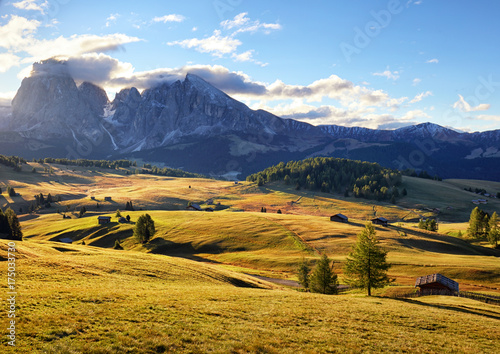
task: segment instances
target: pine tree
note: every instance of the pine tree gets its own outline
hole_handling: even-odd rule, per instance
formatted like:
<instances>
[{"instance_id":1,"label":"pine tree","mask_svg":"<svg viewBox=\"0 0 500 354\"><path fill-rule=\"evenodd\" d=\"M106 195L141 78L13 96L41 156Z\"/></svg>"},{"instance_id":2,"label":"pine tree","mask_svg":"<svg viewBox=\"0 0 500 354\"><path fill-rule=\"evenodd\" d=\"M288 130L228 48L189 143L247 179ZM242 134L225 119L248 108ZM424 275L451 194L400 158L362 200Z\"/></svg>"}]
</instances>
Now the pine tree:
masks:
<instances>
[{"instance_id":1,"label":"pine tree","mask_svg":"<svg viewBox=\"0 0 500 354\"><path fill-rule=\"evenodd\" d=\"M490 218L489 221L489 226L488 239L491 245L492 244L496 249L498 246L498 242L500 239L500 229L498 223L498 215L495 211Z\"/></svg>"},{"instance_id":2,"label":"pine tree","mask_svg":"<svg viewBox=\"0 0 500 354\"><path fill-rule=\"evenodd\" d=\"M299 284L300 283L303 287L304 289L308 290L309 288L309 278L310 268L306 260L304 258L299 266L298 271Z\"/></svg>"},{"instance_id":3,"label":"pine tree","mask_svg":"<svg viewBox=\"0 0 500 354\"><path fill-rule=\"evenodd\" d=\"M8 208L5 213L5 217L7 218L9 229L9 239L16 240L22 240L23 235L21 230L21 226L19 222L18 218L15 212L10 208Z\"/></svg>"},{"instance_id":4,"label":"pine tree","mask_svg":"<svg viewBox=\"0 0 500 354\"><path fill-rule=\"evenodd\" d=\"M472 211L470 215L469 226L467 233L470 238L480 238L483 232L483 225L481 211L478 207L475 207Z\"/></svg>"},{"instance_id":5,"label":"pine tree","mask_svg":"<svg viewBox=\"0 0 500 354\"><path fill-rule=\"evenodd\" d=\"M134 235L139 242L143 244L147 243L155 233L155 226L153 221L149 214L145 214L140 216L137 221L134 228Z\"/></svg>"},{"instance_id":6,"label":"pine tree","mask_svg":"<svg viewBox=\"0 0 500 354\"><path fill-rule=\"evenodd\" d=\"M79 212L79 216L78 216L79 218L83 217L86 212L86 207L84 206L82 206Z\"/></svg>"},{"instance_id":7,"label":"pine tree","mask_svg":"<svg viewBox=\"0 0 500 354\"><path fill-rule=\"evenodd\" d=\"M310 278L310 289L314 292L325 294L337 294L338 290L337 286L338 286L337 276L333 270L333 265L334 264L330 265L330 259L324 254L318 262Z\"/></svg>"},{"instance_id":8,"label":"pine tree","mask_svg":"<svg viewBox=\"0 0 500 354\"><path fill-rule=\"evenodd\" d=\"M113 245L113 249L122 250L123 250L123 247L122 247L120 242L117 238L115 241L114 247Z\"/></svg>"},{"instance_id":9,"label":"pine tree","mask_svg":"<svg viewBox=\"0 0 500 354\"><path fill-rule=\"evenodd\" d=\"M371 289L383 287L391 282L387 275L387 271L391 266L386 260L387 253L379 246L379 242L376 237L376 232L374 227L371 223L367 223L364 230L358 235L358 239L347 259L344 269L344 274L348 283L353 286L368 290L368 296L371 296Z\"/></svg>"},{"instance_id":10,"label":"pine tree","mask_svg":"<svg viewBox=\"0 0 500 354\"><path fill-rule=\"evenodd\" d=\"M120 210L118 209L116 212L115 217L119 218L122 217Z\"/></svg>"},{"instance_id":11,"label":"pine tree","mask_svg":"<svg viewBox=\"0 0 500 354\"><path fill-rule=\"evenodd\" d=\"M8 236L10 233L10 229L7 217L3 212L1 208L0 209L0 234Z\"/></svg>"}]
</instances>

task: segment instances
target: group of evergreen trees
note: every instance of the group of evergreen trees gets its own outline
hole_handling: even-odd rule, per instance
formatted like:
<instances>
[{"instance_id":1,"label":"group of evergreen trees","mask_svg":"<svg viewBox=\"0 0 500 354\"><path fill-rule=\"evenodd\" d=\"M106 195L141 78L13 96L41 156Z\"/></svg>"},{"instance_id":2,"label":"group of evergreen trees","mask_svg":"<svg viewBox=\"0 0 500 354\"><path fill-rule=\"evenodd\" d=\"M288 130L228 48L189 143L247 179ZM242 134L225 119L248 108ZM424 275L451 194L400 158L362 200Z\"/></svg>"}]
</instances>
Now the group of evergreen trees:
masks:
<instances>
[{"instance_id":1,"label":"group of evergreen trees","mask_svg":"<svg viewBox=\"0 0 500 354\"><path fill-rule=\"evenodd\" d=\"M344 267L344 275L346 281L351 287L365 289L371 297L371 290L375 288L379 288L383 287L391 282L387 275L387 271L391 266L386 260L387 252L380 247L376 235L375 229L373 225L368 223L363 231L358 235L358 239L348 257ZM299 281L305 289L324 294L336 294L338 291L338 281L337 276L334 272L330 259L324 254L319 261L311 274L309 266L305 260L299 266L298 273Z\"/></svg>"},{"instance_id":2,"label":"group of evergreen trees","mask_svg":"<svg viewBox=\"0 0 500 354\"><path fill-rule=\"evenodd\" d=\"M401 173L406 176L415 177L426 179L430 179L438 181L442 181L442 178L437 175L431 176L427 171L423 170L422 170L418 173L413 169L404 169L406 170L402 170Z\"/></svg>"},{"instance_id":3,"label":"group of evergreen trees","mask_svg":"<svg viewBox=\"0 0 500 354\"><path fill-rule=\"evenodd\" d=\"M16 170L20 170L20 165L24 163L25 164L28 162L24 159L20 157L14 156L8 156L0 155L0 164L4 165L8 167L12 167Z\"/></svg>"},{"instance_id":4,"label":"group of evergreen trees","mask_svg":"<svg viewBox=\"0 0 500 354\"><path fill-rule=\"evenodd\" d=\"M424 229L430 231L437 231L438 229L438 225L435 219L428 219L424 221L422 218L419 222L418 226L420 229Z\"/></svg>"},{"instance_id":5,"label":"group of evergreen trees","mask_svg":"<svg viewBox=\"0 0 500 354\"><path fill-rule=\"evenodd\" d=\"M500 232L498 222L498 215L495 211L490 217L490 215L477 207L475 207L472 211L470 215L469 225L467 233L470 238L479 239L488 239L489 242L496 247L497 247L500 240Z\"/></svg>"},{"instance_id":6,"label":"group of evergreen trees","mask_svg":"<svg viewBox=\"0 0 500 354\"><path fill-rule=\"evenodd\" d=\"M10 208L6 209L5 214L0 207L0 237L5 239L16 240L22 240L22 236L23 236L18 218L15 212Z\"/></svg>"},{"instance_id":7,"label":"group of evergreen trees","mask_svg":"<svg viewBox=\"0 0 500 354\"><path fill-rule=\"evenodd\" d=\"M128 160L117 160L113 161L105 160L98 160L80 159L72 160L65 158L54 158L46 157L48 158L33 159L33 162L37 162L41 164L58 164L68 166L93 167L113 169L122 168L126 168L137 165L136 163Z\"/></svg>"},{"instance_id":8,"label":"group of evergreen trees","mask_svg":"<svg viewBox=\"0 0 500 354\"><path fill-rule=\"evenodd\" d=\"M286 164L282 162L257 173L248 176L246 181L255 182L260 186L273 181L282 181L286 184L296 185L296 189L303 188L325 192L335 191L347 195L352 192L355 197L360 197L370 199L385 200L399 197L400 193L397 188L402 182L402 176L400 171L383 168L378 164L335 158L316 157L300 161L291 161Z\"/></svg>"}]
</instances>

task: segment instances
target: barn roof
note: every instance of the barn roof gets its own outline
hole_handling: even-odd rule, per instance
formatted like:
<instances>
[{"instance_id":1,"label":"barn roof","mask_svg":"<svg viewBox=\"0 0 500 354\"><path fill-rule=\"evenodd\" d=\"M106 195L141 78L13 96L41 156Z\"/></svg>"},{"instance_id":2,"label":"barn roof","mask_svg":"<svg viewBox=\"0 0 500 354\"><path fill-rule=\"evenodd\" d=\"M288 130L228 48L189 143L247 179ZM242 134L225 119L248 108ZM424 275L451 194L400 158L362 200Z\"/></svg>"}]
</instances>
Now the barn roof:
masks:
<instances>
[{"instance_id":1,"label":"barn roof","mask_svg":"<svg viewBox=\"0 0 500 354\"><path fill-rule=\"evenodd\" d=\"M98 220L109 220L112 218L109 216L98 216Z\"/></svg>"},{"instance_id":2,"label":"barn roof","mask_svg":"<svg viewBox=\"0 0 500 354\"><path fill-rule=\"evenodd\" d=\"M416 280L415 287L420 286L418 287L423 286L431 284L440 284L454 291L459 291L459 284L453 280L448 278L443 275L436 273L437 274L433 274L425 276L418 277Z\"/></svg>"},{"instance_id":3,"label":"barn roof","mask_svg":"<svg viewBox=\"0 0 500 354\"><path fill-rule=\"evenodd\" d=\"M71 244L73 241L72 239L68 238L61 238L57 240L59 241L59 242Z\"/></svg>"},{"instance_id":4,"label":"barn roof","mask_svg":"<svg viewBox=\"0 0 500 354\"><path fill-rule=\"evenodd\" d=\"M336 214L332 216L335 217L335 216L340 218L343 219L347 220L348 218L348 217L344 215L339 213L340 214Z\"/></svg>"}]
</instances>

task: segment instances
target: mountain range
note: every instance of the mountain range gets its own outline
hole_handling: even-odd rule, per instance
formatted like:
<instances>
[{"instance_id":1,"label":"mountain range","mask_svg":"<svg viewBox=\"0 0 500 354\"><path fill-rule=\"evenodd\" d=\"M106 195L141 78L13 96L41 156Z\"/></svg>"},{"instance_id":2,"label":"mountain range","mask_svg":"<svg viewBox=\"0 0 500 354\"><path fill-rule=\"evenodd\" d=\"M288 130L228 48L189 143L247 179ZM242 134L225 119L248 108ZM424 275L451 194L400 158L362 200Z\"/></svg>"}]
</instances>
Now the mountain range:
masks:
<instances>
[{"instance_id":1,"label":"mountain range","mask_svg":"<svg viewBox=\"0 0 500 354\"><path fill-rule=\"evenodd\" d=\"M27 158L54 157L101 159L129 158L211 175L243 178L247 175L279 162L316 156L329 156L376 162L391 168L424 170L444 178L466 178L500 180L500 130L471 133L458 132L432 123L425 123L392 130L377 130L358 127L346 127L333 125L315 126L291 119L283 119L263 110L252 110L197 76L188 74L183 81L167 82L140 92L134 87L121 90L111 103L103 89L89 82L75 82L63 63L52 60L34 63L32 75L24 79L12 103L11 109L0 107L0 154L22 156Z\"/></svg>"}]
</instances>

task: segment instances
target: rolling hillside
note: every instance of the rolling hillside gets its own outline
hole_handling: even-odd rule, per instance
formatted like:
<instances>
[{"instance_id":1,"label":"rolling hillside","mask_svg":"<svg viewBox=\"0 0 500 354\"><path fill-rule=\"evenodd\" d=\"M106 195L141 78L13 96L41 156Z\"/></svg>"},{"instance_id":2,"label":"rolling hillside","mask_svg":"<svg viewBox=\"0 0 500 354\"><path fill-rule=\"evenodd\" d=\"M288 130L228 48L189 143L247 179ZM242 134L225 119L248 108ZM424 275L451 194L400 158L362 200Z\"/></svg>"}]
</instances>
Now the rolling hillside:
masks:
<instances>
[{"instance_id":1,"label":"rolling hillside","mask_svg":"<svg viewBox=\"0 0 500 354\"><path fill-rule=\"evenodd\" d=\"M194 178L175 178L144 175L127 175L127 169L110 170L96 168L89 172L82 168L31 163L20 172L0 166L1 207L26 208L38 193L60 195L62 200L31 214L20 214L25 239L16 243L18 250L18 350L55 353L170 352L297 352L352 351L435 351L437 347L456 352L495 352L500 314L497 307L470 300L435 297L413 300L397 300L383 297L413 289L415 277L440 272L459 282L461 289L493 294L500 294L499 251L475 245L455 237L418 230L410 219L420 215L444 218L443 231L463 230L471 207L467 199L475 194L464 191L461 184L474 181L434 181L405 177L402 182L409 194L394 204L305 190L275 182L259 187L256 183L232 182ZM251 275L297 281L296 267L304 258L312 264L325 252L334 262L334 269L343 284L342 266L358 234L374 215L387 217L393 223L388 228L377 227L377 234L392 266L388 275L396 280L391 286L375 291L376 298L367 298L359 291L353 290L338 296L326 296L301 292L261 280ZM134 221L147 211L155 221L157 233L147 245L138 244L133 235ZM199 203L203 208L214 207L215 213L186 211L187 202ZM349 224L330 222L329 216L339 212L349 216ZM119 224L115 215L117 208L132 218L130 223ZM111 215L112 223L98 226L97 215ZM1 260L5 261L7 240L0 240ZM14 187L19 196L9 197L5 192L7 186ZM123 211L126 201L132 201L137 211ZM83 205L89 210L81 219L76 214ZM498 200L490 200L486 208L497 208ZM112 250L117 239L125 250ZM62 238L72 238L73 244L57 242ZM492 184L485 189L495 189L498 185ZM268 213L259 212L264 206Z\"/></svg>"},{"instance_id":2,"label":"rolling hillside","mask_svg":"<svg viewBox=\"0 0 500 354\"><path fill-rule=\"evenodd\" d=\"M61 245L51 242L29 240L18 244L19 286L16 349L6 345L7 336L1 338L3 353L104 353L125 352L148 353L187 352L284 353L338 351L357 352L368 350L393 352L408 351L496 352L500 312L496 306L465 299L431 297L415 300L402 300L354 295L327 296L288 290L210 265L183 259L131 251L119 251L80 245ZM0 240L2 254L6 249L6 241Z\"/></svg>"}]
</instances>

